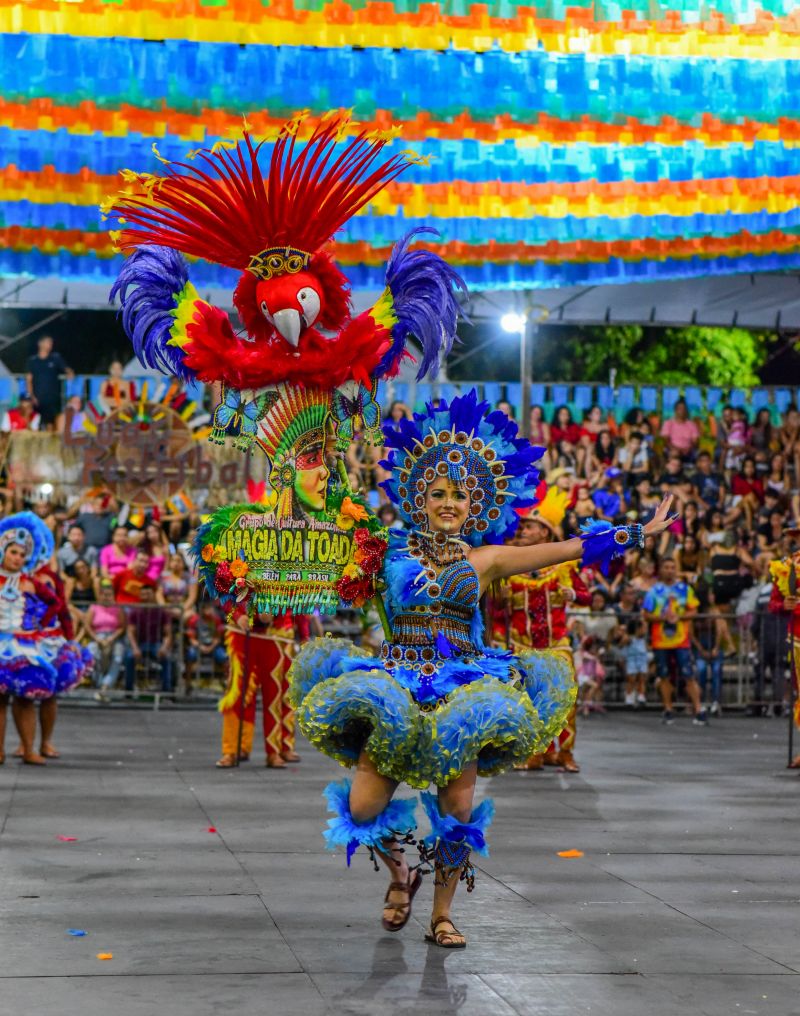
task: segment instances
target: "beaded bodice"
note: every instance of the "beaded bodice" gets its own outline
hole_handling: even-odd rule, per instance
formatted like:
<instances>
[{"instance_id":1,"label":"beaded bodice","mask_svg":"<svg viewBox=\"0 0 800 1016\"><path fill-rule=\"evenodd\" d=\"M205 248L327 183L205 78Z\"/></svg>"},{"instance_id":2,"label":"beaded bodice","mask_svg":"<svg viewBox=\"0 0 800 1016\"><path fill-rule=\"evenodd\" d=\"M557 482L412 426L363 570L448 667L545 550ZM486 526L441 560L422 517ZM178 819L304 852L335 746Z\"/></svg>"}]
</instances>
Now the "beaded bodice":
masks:
<instances>
[{"instance_id":1,"label":"beaded bodice","mask_svg":"<svg viewBox=\"0 0 800 1016\"><path fill-rule=\"evenodd\" d=\"M463 555L445 564L438 572L426 561L420 561L424 568L419 574L420 583L413 583L401 600L392 604L392 639L383 643L381 653L384 663L390 670L397 666L420 670L423 675L433 674L441 663L454 657L477 657L483 652L483 646L476 643L473 629L480 593L479 579L475 570Z\"/></svg>"}]
</instances>

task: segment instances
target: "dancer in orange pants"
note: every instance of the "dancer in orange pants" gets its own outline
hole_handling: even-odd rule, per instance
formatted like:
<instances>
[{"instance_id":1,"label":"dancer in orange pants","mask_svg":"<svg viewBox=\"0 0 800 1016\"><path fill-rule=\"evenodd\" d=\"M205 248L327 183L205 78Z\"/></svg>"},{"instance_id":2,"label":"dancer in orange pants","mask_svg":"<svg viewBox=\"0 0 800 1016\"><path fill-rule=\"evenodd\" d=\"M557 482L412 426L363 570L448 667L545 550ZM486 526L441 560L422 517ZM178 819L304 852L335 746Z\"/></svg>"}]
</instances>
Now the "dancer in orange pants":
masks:
<instances>
[{"instance_id":1,"label":"dancer in orange pants","mask_svg":"<svg viewBox=\"0 0 800 1016\"><path fill-rule=\"evenodd\" d=\"M295 644L308 638L308 618L288 614L274 618L262 615L255 619L249 631L246 613L242 613L226 630L225 643L230 663L228 686L218 706L223 718L222 731L222 756L215 764L222 769L237 765L237 751L241 759L249 759L254 738L257 699L260 691L262 702L262 715L267 767L283 768L286 763L300 761L295 749L295 728L294 713L288 702L287 676L294 654Z\"/></svg>"}]
</instances>

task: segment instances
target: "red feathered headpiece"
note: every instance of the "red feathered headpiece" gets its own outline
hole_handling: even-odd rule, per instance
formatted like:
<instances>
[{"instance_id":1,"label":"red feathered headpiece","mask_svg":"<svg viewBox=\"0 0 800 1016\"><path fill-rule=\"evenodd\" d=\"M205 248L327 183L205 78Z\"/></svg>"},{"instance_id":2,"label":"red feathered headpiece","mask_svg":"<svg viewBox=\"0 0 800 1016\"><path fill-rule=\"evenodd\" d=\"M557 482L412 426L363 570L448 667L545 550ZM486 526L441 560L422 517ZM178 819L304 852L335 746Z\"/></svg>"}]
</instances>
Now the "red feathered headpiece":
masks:
<instances>
[{"instance_id":1,"label":"red feathered headpiece","mask_svg":"<svg viewBox=\"0 0 800 1016\"><path fill-rule=\"evenodd\" d=\"M257 160L264 141L255 145L246 127L241 141L194 154L201 166L168 162L164 177L127 173L126 178L136 184L135 193L123 193L110 208L125 220L124 228L116 235L117 246L123 250L143 245L163 245L184 253L249 273L260 279L303 270L347 220L412 163L403 153L380 162L381 153L392 136L390 132L361 132L336 153L350 122L349 115L336 113L324 118L301 148L296 139L303 118L293 119L281 130L273 150L266 178Z\"/></svg>"}]
</instances>

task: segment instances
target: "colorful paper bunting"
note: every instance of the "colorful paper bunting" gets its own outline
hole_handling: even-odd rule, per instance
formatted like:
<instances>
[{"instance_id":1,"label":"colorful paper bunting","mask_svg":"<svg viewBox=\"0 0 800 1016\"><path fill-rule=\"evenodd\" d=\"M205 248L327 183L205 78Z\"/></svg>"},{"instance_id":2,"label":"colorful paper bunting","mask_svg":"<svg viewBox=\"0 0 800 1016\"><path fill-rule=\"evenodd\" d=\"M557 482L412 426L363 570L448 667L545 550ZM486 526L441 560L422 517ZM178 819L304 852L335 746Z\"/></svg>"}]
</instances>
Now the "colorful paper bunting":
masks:
<instances>
[{"instance_id":1,"label":"colorful paper bunting","mask_svg":"<svg viewBox=\"0 0 800 1016\"><path fill-rule=\"evenodd\" d=\"M64 279L111 281L120 266L98 206L118 185L118 170L158 171L154 142L163 158L182 161L189 150L232 137L245 114L256 132L269 138L289 114L309 109L301 135L331 106L353 107L360 123L377 129L398 125L403 142L426 157L353 220L341 235L339 255L356 287L379 289L388 248L404 232L423 222L440 228L442 253L458 266L472 286L487 288L618 282L729 272L779 270L800 267L800 118L795 97L800 91L800 6L785 0L729 0L710 5L702 0L672 0L669 6L648 0L555 2L375 0L36 0L0 2L0 176L0 274L57 275ZM192 276L199 285L231 286L230 274L215 266L195 265Z\"/></svg>"}]
</instances>

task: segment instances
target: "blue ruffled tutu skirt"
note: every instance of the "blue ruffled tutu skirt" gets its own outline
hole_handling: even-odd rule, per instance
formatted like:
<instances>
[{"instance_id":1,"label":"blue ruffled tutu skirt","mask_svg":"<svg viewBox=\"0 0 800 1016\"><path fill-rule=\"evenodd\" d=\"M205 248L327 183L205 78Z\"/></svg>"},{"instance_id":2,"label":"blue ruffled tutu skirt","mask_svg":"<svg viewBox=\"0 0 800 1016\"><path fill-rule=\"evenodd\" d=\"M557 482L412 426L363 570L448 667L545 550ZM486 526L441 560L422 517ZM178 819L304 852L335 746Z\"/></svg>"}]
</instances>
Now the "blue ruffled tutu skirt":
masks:
<instances>
[{"instance_id":1,"label":"blue ruffled tutu skirt","mask_svg":"<svg viewBox=\"0 0 800 1016\"><path fill-rule=\"evenodd\" d=\"M85 675L93 669L94 661L88 649L75 642L56 636L46 640L56 675L54 686L54 694L62 694L69 691L78 685Z\"/></svg>"},{"instance_id":2,"label":"blue ruffled tutu skirt","mask_svg":"<svg viewBox=\"0 0 800 1016\"><path fill-rule=\"evenodd\" d=\"M421 684L419 672L409 668L385 669L379 660L346 640L325 638L310 641L296 657L289 674L291 697L301 731L318 749L346 766L353 766L364 749L380 773L414 787L445 786L473 762L477 762L479 776L490 776L524 762L532 754L544 750L563 728L577 696L571 654L564 650L526 651L518 655L486 647L481 656L470 660L455 657L441 662L434 677Z\"/></svg>"},{"instance_id":3,"label":"blue ruffled tutu skirt","mask_svg":"<svg viewBox=\"0 0 800 1016\"><path fill-rule=\"evenodd\" d=\"M54 694L58 674L51 654L41 639L21 637L6 633L0 633L0 693L28 699L46 699Z\"/></svg>"}]
</instances>

